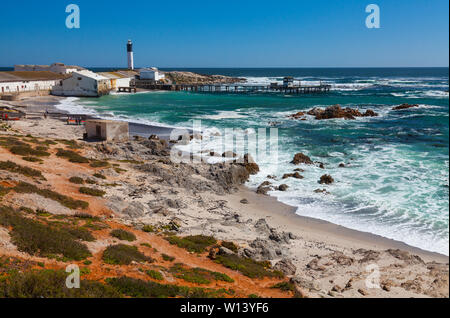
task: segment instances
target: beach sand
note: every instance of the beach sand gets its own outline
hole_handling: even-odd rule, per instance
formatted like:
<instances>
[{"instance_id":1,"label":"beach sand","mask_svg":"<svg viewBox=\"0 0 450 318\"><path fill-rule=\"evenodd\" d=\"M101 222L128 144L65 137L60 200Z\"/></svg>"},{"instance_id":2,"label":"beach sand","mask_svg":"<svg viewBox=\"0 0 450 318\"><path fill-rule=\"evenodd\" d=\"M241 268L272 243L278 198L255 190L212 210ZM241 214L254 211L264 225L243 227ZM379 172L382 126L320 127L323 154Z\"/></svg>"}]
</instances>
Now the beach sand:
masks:
<instances>
[{"instance_id":1,"label":"beach sand","mask_svg":"<svg viewBox=\"0 0 450 318\"><path fill-rule=\"evenodd\" d=\"M295 267L292 280L312 297L448 297L448 256L426 251L383 237L350 229L324 221L297 215L294 208L279 202L275 198L258 194L243 186L230 193L218 193L214 191L199 192L188 187L161 182L161 175L150 176L146 171L129 169L125 174L119 176L111 173L112 180L123 185L107 190L106 204L115 214L115 218L125 224L159 224L175 219L181 223L180 235L197 234L213 235L219 239L236 241L245 253L253 257L269 259L273 265L285 261ZM84 131L83 126L67 126L63 120L52 118L43 119L42 114L46 109L50 112L59 111L55 106L60 99L53 97L43 97L8 103L27 112L27 119L11 123L12 128L24 134L49 138L80 139ZM144 214L131 219L119 212L134 201L144 204L155 201L167 210L167 214ZM142 135L161 134L167 136L169 128L130 125L131 135L136 132ZM96 153L96 143L89 143L86 155L101 158L104 154ZM166 164L152 163L157 171L167 169ZM127 195L131 190L143 189L136 198ZM202 176L193 174L191 179L206 182ZM377 287L370 285L374 271L378 276L375 280ZM158 195L143 190L158 188ZM118 199L121 203L109 204ZM118 149L121 145L111 145ZM248 203L241 203L244 198Z\"/></svg>"}]
</instances>

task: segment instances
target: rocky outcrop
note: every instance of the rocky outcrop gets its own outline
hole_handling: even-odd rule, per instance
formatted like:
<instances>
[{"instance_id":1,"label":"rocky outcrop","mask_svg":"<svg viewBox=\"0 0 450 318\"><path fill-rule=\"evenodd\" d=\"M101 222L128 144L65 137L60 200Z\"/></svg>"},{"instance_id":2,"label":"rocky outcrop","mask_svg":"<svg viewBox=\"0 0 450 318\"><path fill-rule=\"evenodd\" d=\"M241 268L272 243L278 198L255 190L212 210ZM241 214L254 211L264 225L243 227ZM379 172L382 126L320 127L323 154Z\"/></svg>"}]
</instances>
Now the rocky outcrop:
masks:
<instances>
[{"instance_id":1,"label":"rocky outcrop","mask_svg":"<svg viewBox=\"0 0 450 318\"><path fill-rule=\"evenodd\" d=\"M282 185L278 186L278 191L288 191L286 190L290 187L289 186L285 184L280 184Z\"/></svg>"},{"instance_id":2,"label":"rocky outcrop","mask_svg":"<svg viewBox=\"0 0 450 318\"><path fill-rule=\"evenodd\" d=\"M398 106L393 107L392 110L402 110L412 108L419 107L419 105L417 104L409 104L405 103L403 104L402 104Z\"/></svg>"},{"instance_id":3,"label":"rocky outcrop","mask_svg":"<svg viewBox=\"0 0 450 318\"><path fill-rule=\"evenodd\" d=\"M335 181L334 180L330 175L324 174L326 175L322 175L319 181L319 184L331 184Z\"/></svg>"},{"instance_id":4,"label":"rocky outcrop","mask_svg":"<svg viewBox=\"0 0 450 318\"><path fill-rule=\"evenodd\" d=\"M303 117L304 115L305 117L305 113L300 111L296 113L288 116L286 117L294 119L299 119Z\"/></svg>"},{"instance_id":5,"label":"rocky outcrop","mask_svg":"<svg viewBox=\"0 0 450 318\"><path fill-rule=\"evenodd\" d=\"M337 118L352 119L352 120L358 117L374 117L379 115L370 109L362 113L358 109L353 109L348 107L344 109L339 105L335 105L325 108L327 109L314 108L306 113L315 117L315 119L320 120Z\"/></svg>"},{"instance_id":6,"label":"rocky outcrop","mask_svg":"<svg viewBox=\"0 0 450 318\"><path fill-rule=\"evenodd\" d=\"M298 173L300 172L296 172L292 173L284 174L282 178L283 179L291 178L292 177L297 179L301 179L305 178L303 176Z\"/></svg>"},{"instance_id":7,"label":"rocky outcrop","mask_svg":"<svg viewBox=\"0 0 450 318\"><path fill-rule=\"evenodd\" d=\"M244 160L243 166L245 167L249 174L253 175L257 174L260 170L259 166L256 163L253 158L249 154L245 154L243 158Z\"/></svg>"},{"instance_id":8,"label":"rocky outcrop","mask_svg":"<svg viewBox=\"0 0 450 318\"><path fill-rule=\"evenodd\" d=\"M303 154L304 153L296 153L292 161L290 162L296 165L300 164L301 163L311 165L309 164L313 164L313 161L308 156Z\"/></svg>"},{"instance_id":9,"label":"rocky outcrop","mask_svg":"<svg viewBox=\"0 0 450 318\"><path fill-rule=\"evenodd\" d=\"M280 271L286 275L289 276L295 275L297 269L295 265L288 259L282 259L282 260L277 262L274 266L273 268L276 270Z\"/></svg>"},{"instance_id":10,"label":"rocky outcrop","mask_svg":"<svg viewBox=\"0 0 450 318\"><path fill-rule=\"evenodd\" d=\"M172 81L172 83L181 84L220 84L235 83L239 83L246 82L246 79L241 78L231 77L220 75L206 75L189 72L174 71L170 72L165 72L166 79Z\"/></svg>"}]
</instances>

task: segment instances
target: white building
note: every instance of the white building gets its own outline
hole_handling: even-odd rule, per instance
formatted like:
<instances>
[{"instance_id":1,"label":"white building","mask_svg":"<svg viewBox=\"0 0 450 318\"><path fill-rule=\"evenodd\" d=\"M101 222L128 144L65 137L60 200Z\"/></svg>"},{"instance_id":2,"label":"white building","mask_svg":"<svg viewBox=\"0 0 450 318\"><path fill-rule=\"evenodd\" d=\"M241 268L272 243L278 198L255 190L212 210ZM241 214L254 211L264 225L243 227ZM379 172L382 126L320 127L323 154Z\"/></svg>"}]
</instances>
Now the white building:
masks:
<instances>
[{"instance_id":1,"label":"white building","mask_svg":"<svg viewBox=\"0 0 450 318\"><path fill-rule=\"evenodd\" d=\"M69 66L62 63L54 63L51 65L15 65L14 68L15 71L25 71L29 72L34 71L48 71L60 74L69 74L73 72L84 70L84 68L77 66Z\"/></svg>"},{"instance_id":2,"label":"white building","mask_svg":"<svg viewBox=\"0 0 450 318\"><path fill-rule=\"evenodd\" d=\"M46 71L26 72L17 72L0 72L0 95L6 95L17 94L27 92L48 93L54 86L59 85L65 77L64 75Z\"/></svg>"},{"instance_id":3,"label":"white building","mask_svg":"<svg viewBox=\"0 0 450 318\"><path fill-rule=\"evenodd\" d=\"M157 68L153 67L151 68L145 68L140 70L140 79L143 80L150 80L159 81L165 78L165 77L164 73L160 72Z\"/></svg>"},{"instance_id":4,"label":"white building","mask_svg":"<svg viewBox=\"0 0 450 318\"><path fill-rule=\"evenodd\" d=\"M98 74L109 79L111 84L111 89L115 91L117 91L119 87L130 87L131 85L131 81L135 79L135 77L136 73L131 71L116 71L114 72L100 72L96 74Z\"/></svg>"},{"instance_id":5,"label":"white building","mask_svg":"<svg viewBox=\"0 0 450 318\"><path fill-rule=\"evenodd\" d=\"M112 88L110 79L95 73L87 70L73 72L69 78L62 80L60 85L53 87L52 94L58 96L90 97L98 97L104 95L109 94Z\"/></svg>"}]
</instances>

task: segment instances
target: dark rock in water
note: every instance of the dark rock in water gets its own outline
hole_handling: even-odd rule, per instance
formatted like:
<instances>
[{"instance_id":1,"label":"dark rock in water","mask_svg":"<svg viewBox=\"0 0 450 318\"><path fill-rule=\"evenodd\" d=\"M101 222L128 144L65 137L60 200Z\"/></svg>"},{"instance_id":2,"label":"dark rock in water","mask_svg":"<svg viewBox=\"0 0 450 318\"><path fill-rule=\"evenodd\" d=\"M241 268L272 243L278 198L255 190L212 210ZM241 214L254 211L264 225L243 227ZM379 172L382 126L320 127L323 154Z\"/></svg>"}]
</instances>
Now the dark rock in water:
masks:
<instances>
[{"instance_id":1,"label":"dark rock in water","mask_svg":"<svg viewBox=\"0 0 450 318\"><path fill-rule=\"evenodd\" d=\"M288 118L297 119L301 118L301 117L305 116L305 113L300 111L296 113L291 115L287 116Z\"/></svg>"},{"instance_id":2,"label":"dark rock in water","mask_svg":"<svg viewBox=\"0 0 450 318\"><path fill-rule=\"evenodd\" d=\"M334 181L334 179L329 175L326 174L322 176L321 177L319 181L320 184L332 184Z\"/></svg>"},{"instance_id":3,"label":"dark rock in water","mask_svg":"<svg viewBox=\"0 0 450 318\"><path fill-rule=\"evenodd\" d=\"M263 185L263 187L259 186L261 187L258 187L256 193L264 195L267 195L267 192L272 191L272 188L270 187L266 187L268 186L264 187Z\"/></svg>"},{"instance_id":4,"label":"dark rock in water","mask_svg":"<svg viewBox=\"0 0 450 318\"><path fill-rule=\"evenodd\" d=\"M244 198L245 199L240 200L240 203L243 204L249 204L249 201L248 200Z\"/></svg>"},{"instance_id":5,"label":"dark rock in water","mask_svg":"<svg viewBox=\"0 0 450 318\"><path fill-rule=\"evenodd\" d=\"M336 105L325 108L327 109L314 108L307 113L316 117L314 119L320 120L338 118L350 119L354 119L357 117L373 117L379 115L370 109L363 113L356 109L353 109L348 107L344 109L339 105Z\"/></svg>"},{"instance_id":6,"label":"dark rock in water","mask_svg":"<svg viewBox=\"0 0 450 318\"><path fill-rule=\"evenodd\" d=\"M292 171L296 172L303 172L306 170L299 168L297 168Z\"/></svg>"},{"instance_id":7,"label":"dark rock in water","mask_svg":"<svg viewBox=\"0 0 450 318\"><path fill-rule=\"evenodd\" d=\"M368 109L363 115L363 117L374 117L378 116L378 113L377 113L370 109Z\"/></svg>"},{"instance_id":8,"label":"dark rock in water","mask_svg":"<svg viewBox=\"0 0 450 318\"><path fill-rule=\"evenodd\" d=\"M325 169L325 167L323 163L321 162L319 162L319 168L324 169Z\"/></svg>"},{"instance_id":9,"label":"dark rock in water","mask_svg":"<svg viewBox=\"0 0 450 318\"><path fill-rule=\"evenodd\" d=\"M314 190L314 193L317 193L330 194L326 189L318 189Z\"/></svg>"},{"instance_id":10,"label":"dark rock in water","mask_svg":"<svg viewBox=\"0 0 450 318\"><path fill-rule=\"evenodd\" d=\"M249 173L249 174L253 175L257 174L260 170L259 166L255 163L254 159L249 154L245 154L244 157L244 162L243 164Z\"/></svg>"},{"instance_id":11,"label":"dark rock in water","mask_svg":"<svg viewBox=\"0 0 450 318\"><path fill-rule=\"evenodd\" d=\"M236 158L238 155L235 153L231 151L227 151L223 153L222 156L222 157L227 158Z\"/></svg>"},{"instance_id":12,"label":"dark rock in water","mask_svg":"<svg viewBox=\"0 0 450 318\"><path fill-rule=\"evenodd\" d=\"M284 184L281 184L278 188L279 191L285 191L289 188L288 185Z\"/></svg>"},{"instance_id":13,"label":"dark rock in water","mask_svg":"<svg viewBox=\"0 0 450 318\"><path fill-rule=\"evenodd\" d=\"M212 157L221 157L221 154L213 151L212 151L208 154Z\"/></svg>"},{"instance_id":14,"label":"dark rock in water","mask_svg":"<svg viewBox=\"0 0 450 318\"><path fill-rule=\"evenodd\" d=\"M276 263L273 268L276 270L280 271L286 275L291 276L291 275L295 275L297 269L295 265L288 259L282 259L282 260Z\"/></svg>"},{"instance_id":15,"label":"dark rock in water","mask_svg":"<svg viewBox=\"0 0 450 318\"><path fill-rule=\"evenodd\" d=\"M297 153L294 157L292 161L290 162L297 165L301 163L306 164L313 164L313 161L307 156L302 153Z\"/></svg>"},{"instance_id":16,"label":"dark rock in water","mask_svg":"<svg viewBox=\"0 0 450 318\"><path fill-rule=\"evenodd\" d=\"M278 178L274 175L268 175L267 178L270 179L276 180Z\"/></svg>"},{"instance_id":17,"label":"dark rock in water","mask_svg":"<svg viewBox=\"0 0 450 318\"><path fill-rule=\"evenodd\" d=\"M282 178L283 179L284 179L288 178L293 177L297 179L301 179L305 178L303 176L298 173L300 172L294 172L296 173L284 174Z\"/></svg>"},{"instance_id":18,"label":"dark rock in water","mask_svg":"<svg viewBox=\"0 0 450 318\"><path fill-rule=\"evenodd\" d=\"M153 134L154 135L150 135L148 139L151 140L159 140L159 137L158 136Z\"/></svg>"},{"instance_id":19,"label":"dark rock in water","mask_svg":"<svg viewBox=\"0 0 450 318\"><path fill-rule=\"evenodd\" d=\"M339 166L340 168L344 168L345 166L345 164L344 163L340 163Z\"/></svg>"},{"instance_id":20,"label":"dark rock in water","mask_svg":"<svg viewBox=\"0 0 450 318\"><path fill-rule=\"evenodd\" d=\"M392 110L401 110L415 107L419 107L419 105L417 104L409 104L405 103L403 104L402 104L398 106L393 107Z\"/></svg>"},{"instance_id":21,"label":"dark rock in water","mask_svg":"<svg viewBox=\"0 0 450 318\"><path fill-rule=\"evenodd\" d=\"M267 181L265 181L259 185L259 187L270 186L271 184L271 182Z\"/></svg>"}]
</instances>

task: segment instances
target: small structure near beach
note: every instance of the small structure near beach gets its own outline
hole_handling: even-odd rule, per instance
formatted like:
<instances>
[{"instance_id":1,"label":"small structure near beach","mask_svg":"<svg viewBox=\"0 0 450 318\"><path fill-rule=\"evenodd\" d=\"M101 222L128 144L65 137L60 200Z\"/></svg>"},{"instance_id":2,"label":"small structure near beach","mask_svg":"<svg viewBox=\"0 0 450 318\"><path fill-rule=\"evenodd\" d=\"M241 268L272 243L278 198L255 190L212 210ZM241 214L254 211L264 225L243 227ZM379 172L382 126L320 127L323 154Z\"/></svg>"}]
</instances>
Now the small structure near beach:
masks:
<instances>
[{"instance_id":1,"label":"small structure near beach","mask_svg":"<svg viewBox=\"0 0 450 318\"><path fill-rule=\"evenodd\" d=\"M123 141L128 140L129 136L129 127L128 122L117 121L96 119L88 119L85 123L86 134L85 135L86 139L98 140L111 141Z\"/></svg>"}]
</instances>

